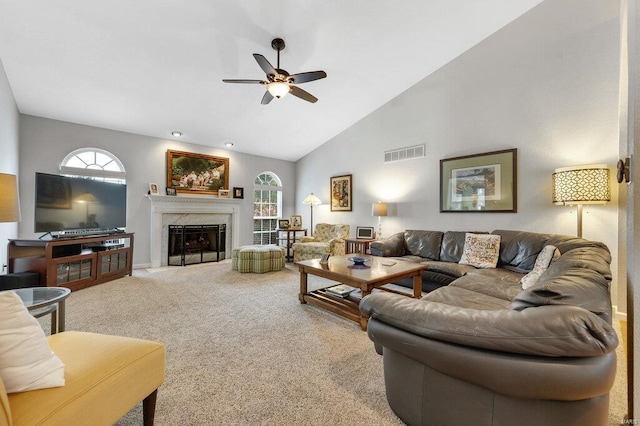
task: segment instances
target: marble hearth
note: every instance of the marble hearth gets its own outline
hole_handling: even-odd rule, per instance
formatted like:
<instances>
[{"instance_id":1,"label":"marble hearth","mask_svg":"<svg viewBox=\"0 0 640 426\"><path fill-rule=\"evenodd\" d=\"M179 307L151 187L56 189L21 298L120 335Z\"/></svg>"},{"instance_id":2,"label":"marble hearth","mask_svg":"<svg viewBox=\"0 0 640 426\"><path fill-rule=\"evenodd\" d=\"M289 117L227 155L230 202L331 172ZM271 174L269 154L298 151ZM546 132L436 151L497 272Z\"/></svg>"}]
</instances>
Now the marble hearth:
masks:
<instances>
[{"instance_id":1,"label":"marble hearth","mask_svg":"<svg viewBox=\"0 0 640 426\"><path fill-rule=\"evenodd\" d=\"M173 196L147 195L151 202L151 222L150 245L151 267L167 266L168 242L168 225L191 225L214 224L226 224L227 234L225 252L227 258L231 257L232 248L239 246L239 208L240 200L232 199L225 199L201 196Z\"/></svg>"}]
</instances>

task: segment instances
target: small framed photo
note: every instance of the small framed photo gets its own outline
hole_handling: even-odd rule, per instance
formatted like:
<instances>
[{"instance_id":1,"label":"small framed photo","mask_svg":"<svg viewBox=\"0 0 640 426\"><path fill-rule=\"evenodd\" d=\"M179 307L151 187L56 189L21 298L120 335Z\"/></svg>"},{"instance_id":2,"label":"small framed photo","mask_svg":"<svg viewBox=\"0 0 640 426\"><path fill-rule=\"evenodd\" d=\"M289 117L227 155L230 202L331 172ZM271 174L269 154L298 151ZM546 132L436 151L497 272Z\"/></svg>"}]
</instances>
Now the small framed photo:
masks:
<instances>
[{"instance_id":1,"label":"small framed photo","mask_svg":"<svg viewBox=\"0 0 640 426\"><path fill-rule=\"evenodd\" d=\"M356 239L373 239L374 237L374 228L372 227L356 227Z\"/></svg>"},{"instance_id":2,"label":"small framed photo","mask_svg":"<svg viewBox=\"0 0 640 426\"><path fill-rule=\"evenodd\" d=\"M155 183L149 183L149 194L154 195L159 195L158 185Z\"/></svg>"},{"instance_id":3,"label":"small framed photo","mask_svg":"<svg viewBox=\"0 0 640 426\"><path fill-rule=\"evenodd\" d=\"M301 229L302 227L302 216L300 215L291 215L290 218L290 228L293 229Z\"/></svg>"},{"instance_id":4,"label":"small framed photo","mask_svg":"<svg viewBox=\"0 0 640 426\"><path fill-rule=\"evenodd\" d=\"M240 187L234 187L233 190L233 198L236 199L243 199L244 197L244 188Z\"/></svg>"},{"instance_id":5,"label":"small framed photo","mask_svg":"<svg viewBox=\"0 0 640 426\"><path fill-rule=\"evenodd\" d=\"M220 189L219 188L218 193L219 198L230 198L230 190Z\"/></svg>"},{"instance_id":6,"label":"small framed photo","mask_svg":"<svg viewBox=\"0 0 640 426\"><path fill-rule=\"evenodd\" d=\"M167 187L166 190L166 195L171 196L175 196L177 195L176 190L175 188L171 188Z\"/></svg>"},{"instance_id":7,"label":"small framed photo","mask_svg":"<svg viewBox=\"0 0 640 426\"><path fill-rule=\"evenodd\" d=\"M289 220L280 220L279 219L278 224L279 229L289 229Z\"/></svg>"}]
</instances>

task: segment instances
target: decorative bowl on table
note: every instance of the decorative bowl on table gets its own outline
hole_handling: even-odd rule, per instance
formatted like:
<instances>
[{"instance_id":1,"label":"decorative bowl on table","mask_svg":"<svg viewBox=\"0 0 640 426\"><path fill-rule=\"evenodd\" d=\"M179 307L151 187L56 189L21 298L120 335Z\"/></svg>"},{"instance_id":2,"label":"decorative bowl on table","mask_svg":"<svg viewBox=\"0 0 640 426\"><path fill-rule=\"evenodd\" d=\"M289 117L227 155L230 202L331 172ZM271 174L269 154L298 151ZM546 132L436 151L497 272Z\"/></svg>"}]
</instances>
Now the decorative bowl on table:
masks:
<instances>
[{"instance_id":1,"label":"decorative bowl on table","mask_svg":"<svg viewBox=\"0 0 640 426\"><path fill-rule=\"evenodd\" d=\"M354 264L354 266L358 266L360 267L365 266L365 262L367 262L371 259L367 257L354 256L352 257L347 258L347 260L352 261Z\"/></svg>"}]
</instances>

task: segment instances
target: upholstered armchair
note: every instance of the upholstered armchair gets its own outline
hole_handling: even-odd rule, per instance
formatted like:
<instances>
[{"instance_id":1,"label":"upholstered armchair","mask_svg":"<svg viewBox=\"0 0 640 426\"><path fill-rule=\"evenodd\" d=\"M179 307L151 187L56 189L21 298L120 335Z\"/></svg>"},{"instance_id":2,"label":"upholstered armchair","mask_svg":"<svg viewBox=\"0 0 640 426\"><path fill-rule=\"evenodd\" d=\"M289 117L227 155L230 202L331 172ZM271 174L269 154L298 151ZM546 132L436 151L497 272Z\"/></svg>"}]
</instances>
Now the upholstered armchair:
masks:
<instances>
[{"instance_id":1,"label":"upholstered armchair","mask_svg":"<svg viewBox=\"0 0 640 426\"><path fill-rule=\"evenodd\" d=\"M345 255L345 238L349 238L350 226L345 224L338 224L334 225L325 223L319 223L316 226L312 237L306 236L302 237L299 242L293 243L294 262L311 259L320 258L323 254L340 255Z\"/></svg>"}]
</instances>

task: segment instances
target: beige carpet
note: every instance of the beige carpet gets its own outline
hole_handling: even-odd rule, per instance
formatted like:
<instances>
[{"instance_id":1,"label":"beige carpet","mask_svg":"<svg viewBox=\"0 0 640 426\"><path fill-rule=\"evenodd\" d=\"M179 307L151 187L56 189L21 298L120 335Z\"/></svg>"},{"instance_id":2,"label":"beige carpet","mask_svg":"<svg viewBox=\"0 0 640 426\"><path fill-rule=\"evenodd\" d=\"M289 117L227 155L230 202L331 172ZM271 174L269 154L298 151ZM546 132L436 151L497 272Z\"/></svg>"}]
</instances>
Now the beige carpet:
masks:
<instances>
[{"instance_id":1,"label":"beige carpet","mask_svg":"<svg viewBox=\"0 0 640 426\"><path fill-rule=\"evenodd\" d=\"M241 274L231 270L229 260L220 263L134 271L132 276L72 293L67 302L67 329L129 336L163 341L167 350L166 381L159 391L156 414L156 425L252 424L288 425L402 425L386 403L381 357L375 353L372 343L358 325L308 305L301 305L297 299L299 275L289 263L283 271L264 274ZM619 379L612 393L610 424L619 424L626 411L626 379L623 387ZM140 425L143 418L139 405L120 421L118 425ZM326 285L327 281L310 276L310 287Z\"/></svg>"}]
</instances>

